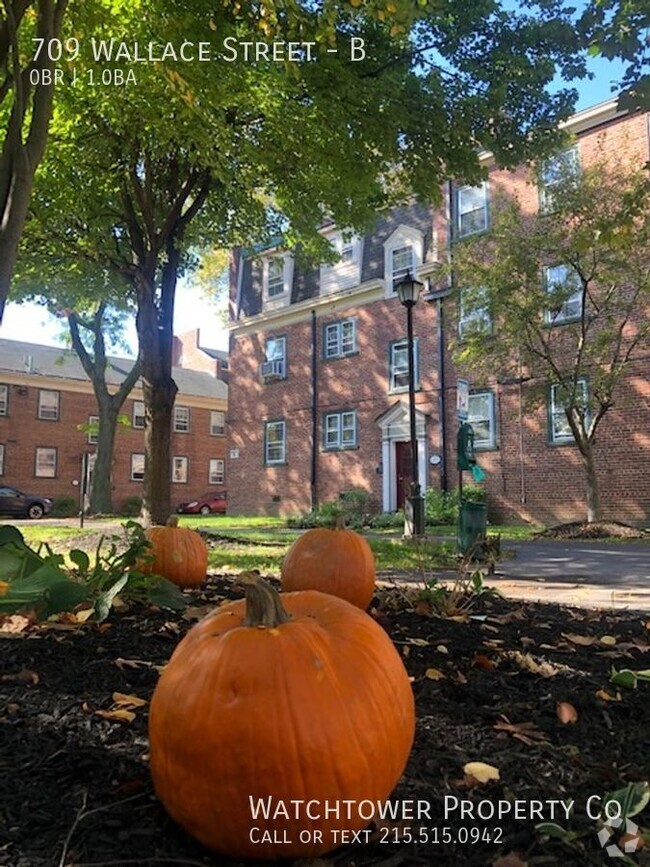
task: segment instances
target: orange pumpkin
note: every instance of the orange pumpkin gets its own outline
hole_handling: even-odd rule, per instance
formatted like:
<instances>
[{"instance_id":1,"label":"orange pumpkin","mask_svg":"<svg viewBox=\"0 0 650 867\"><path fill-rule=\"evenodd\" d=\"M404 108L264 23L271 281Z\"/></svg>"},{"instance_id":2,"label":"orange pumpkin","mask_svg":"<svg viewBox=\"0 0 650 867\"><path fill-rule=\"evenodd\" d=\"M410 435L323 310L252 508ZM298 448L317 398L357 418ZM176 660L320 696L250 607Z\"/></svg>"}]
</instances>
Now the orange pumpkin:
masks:
<instances>
[{"instance_id":1,"label":"orange pumpkin","mask_svg":"<svg viewBox=\"0 0 650 867\"><path fill-rule=\"evenodd\" d=\"M150 765L157 794L171 816L207 847L235 858L273 859L317 856L340 845L340 831L358 831L370 824L369 803L385 802L402 773L412 745L415 724L413 692L401 658L385 631L366 613L336 597L312 590L280 595L256 576L248 575L247 599L223 605L191 629L175 650L154 691L149 714ZM261 802L268 808L266 819L259 807Z\"/></svg>"},{"instance_id":2,"label":"orange pumpkin","mask_svg":"<svg viewBox=\"0 0 650 867\"><path fill-rule=\"evenodd\" d=\"M368 607L375 589L375 560L368 542L354 531L345 529L341 526L335 529L317 528L306 531L290 547L283 562L281 575L283 591L314 589L340 597L363 609Z\"/></svg>"},{"instance_id":3,"label":"orange pumpkin","mask_svg":"<svg viewBox=\"0 0 650 867\"><path fill-rule=\"evenodd\" d=\"M191 529L178 526L178 518L172 515L164 526L152 526L146 532L146 537L151 544L154 561L141 566L142 570L163 576L182 588L199 586L205 579L208 562L207 546L199 533Z\"/></svg>"}]
</instances>

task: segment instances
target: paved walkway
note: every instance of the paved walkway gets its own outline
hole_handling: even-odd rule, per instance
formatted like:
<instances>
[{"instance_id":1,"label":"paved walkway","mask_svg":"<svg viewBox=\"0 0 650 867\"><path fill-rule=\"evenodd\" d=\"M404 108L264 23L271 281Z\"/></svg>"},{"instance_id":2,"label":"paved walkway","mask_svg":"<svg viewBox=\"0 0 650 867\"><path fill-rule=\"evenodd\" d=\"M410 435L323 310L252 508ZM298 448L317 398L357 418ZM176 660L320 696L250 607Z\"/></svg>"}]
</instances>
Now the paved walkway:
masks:
<instances>
[{"instance_id":1,"label":"paved walkway","mask_svg":"<svg viewBox=\"0 0 650 867\"><path fill-rule=\"evenodd\" d=\"M503 558L497 563L495 575L490 577L487 583L498 588L507 595L582 606L638 609L650 612L650 544L642 542L609 543L594 541L578 541L566 542L546 540L520 542L502 542Z\"/></svg>"}]
</instances>

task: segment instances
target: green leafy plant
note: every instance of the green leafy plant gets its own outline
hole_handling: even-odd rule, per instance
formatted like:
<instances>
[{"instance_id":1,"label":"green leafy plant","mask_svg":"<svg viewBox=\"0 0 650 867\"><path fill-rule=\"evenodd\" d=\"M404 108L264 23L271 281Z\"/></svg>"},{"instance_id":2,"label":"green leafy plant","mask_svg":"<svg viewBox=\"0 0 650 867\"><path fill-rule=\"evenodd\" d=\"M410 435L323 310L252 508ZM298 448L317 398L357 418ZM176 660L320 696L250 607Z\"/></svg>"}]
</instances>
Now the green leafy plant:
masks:
<instances>
[{"instance_id":1,"label":"green leafy plant","mask_svg":"<svg viewBox=\"0 0 650 867\"><path fill-rule=\"evenodd\" d=\"M50 513L52 517L72 517L78 514L79 510L79 502L73 497L68 495L55 498Z\"/></svg>"}]
</instances>

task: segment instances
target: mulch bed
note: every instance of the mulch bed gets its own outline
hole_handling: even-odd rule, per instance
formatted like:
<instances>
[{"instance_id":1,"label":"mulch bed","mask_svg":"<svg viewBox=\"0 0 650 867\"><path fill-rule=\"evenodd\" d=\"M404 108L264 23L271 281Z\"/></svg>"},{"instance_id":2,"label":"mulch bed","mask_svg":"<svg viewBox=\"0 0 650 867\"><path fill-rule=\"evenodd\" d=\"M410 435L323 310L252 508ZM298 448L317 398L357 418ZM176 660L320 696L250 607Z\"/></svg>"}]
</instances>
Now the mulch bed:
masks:
<instances>
[{"instance_id":1,"label":"mulch bed","mask_svg":"<svg viewBox=\"0 0 650 867\"><path fill-rule=\"evenodd\" d=\"M368 865L456 865L508 867L612 863L597 840L599 824L585 814L586 799L623 788L629 782L647 780L650 769L650 683L639 683L637 689L618 689L610 683L611 668L650 669L650 623L648 615L630 612L589 611L480 596L466 620L435 617L426 602L407 606L403 588L381 589L374 601L373 614L394 640L413 679L417 710L417 733L410 761L394 795L399 802L418 798L430 804L431 820L384 823L362 844L346 846L310 864L361 867ZM102 625L31 627L0 637L0 864L15 867L95 867L113 865L235 865L241 863L211 854L171 822L153 794L147 763L147 705L134 709L131 723L111 720L114 692L150 699L161 667L193 621L219 600L241 595L226 577L212 577L203 590L194 592L186 615L141 608L120 609ZM549 801L556 802L554 822L579 834L570 844L535 831L539 818L462 819L457 810L445 817L444 807L451 797L484 810L501 802L545 801L544 820L551 820ZM497 767L501 779L482 784L463 773L464 764L477 761ZM577 723L562 724L557 715L557 703L569 702L578 713ZM576 801L568 821L558 803L564 798ZM629 863L650 864L647 848L635 854ZM649 828L649 806L635 821Z\"/></svg>"},{"instance_id":2,"label":"mulch bed","mask_svg":"<svg viewBox=\"0 0 650 867\"><path fill-rule=\"evenodd\" d=\"M589 523L585 522L571 522L548 528L534 535L534 538L559 540L602 539L616 538L625 539L650 539L650 533L646 530L615 521L598 521Z\"/></svg>"}]
</instances>

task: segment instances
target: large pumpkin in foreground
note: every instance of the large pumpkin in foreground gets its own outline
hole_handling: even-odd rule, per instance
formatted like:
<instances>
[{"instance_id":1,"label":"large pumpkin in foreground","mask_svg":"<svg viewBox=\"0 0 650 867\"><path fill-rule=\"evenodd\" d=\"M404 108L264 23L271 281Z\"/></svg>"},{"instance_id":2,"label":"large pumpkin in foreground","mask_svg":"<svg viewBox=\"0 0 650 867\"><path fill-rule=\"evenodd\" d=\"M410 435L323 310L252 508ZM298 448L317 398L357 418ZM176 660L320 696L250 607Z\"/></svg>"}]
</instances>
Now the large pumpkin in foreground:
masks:
<instances>
[{"instance_id":1,"label":"large pumpkin in foreground","mask_svg":"<svg viewBox=\"0 0 650 867\"><path fill-rule=\"evenodd\" d=\"M189 528L178 526L178 518L172 515L164 526L153 526L146 530L146 537L151 544L154 560L141 566L142 571L150 572L165 577L182 588L197 587L205 580L208 562L207 545L199 533Z\"/></svg>"},{"instance_id":2,"label":"large pumpkin in foreground","mask_svg":"<svg viewBox=\"0 0 650 867\"><path fill-rule=\"evenodd\" d=\"M314 591L278 595L270 586L251 578L246 600L224 604L187 633L165 668L152 698L149 717L150 761L156 793L172 817L203 844L221 853L238 858L273 859L317 856L341 844L335 832L360 830L369 824L369 802L386 801L405 767L414 735L414 702L410 683L402 661L386 633L370 616L341 599Z\"/></svg>"},{"instance_id":3,"label":"large pumpkin in foreground","mask_svg":"<svg viewBox=\"0 0 650 867\"><path fill-rule=\"evenodd\" d=\"M340 527L335 529L317 528L308 530L299 537L288 550L282 565L282 589L287 592L299 590L314 589L340 597L365 610L368 606L374 593L376 576L374 555L367 541L354 531Z\"/></svg>"}]
</instances>

